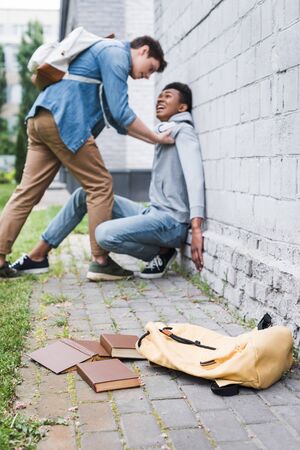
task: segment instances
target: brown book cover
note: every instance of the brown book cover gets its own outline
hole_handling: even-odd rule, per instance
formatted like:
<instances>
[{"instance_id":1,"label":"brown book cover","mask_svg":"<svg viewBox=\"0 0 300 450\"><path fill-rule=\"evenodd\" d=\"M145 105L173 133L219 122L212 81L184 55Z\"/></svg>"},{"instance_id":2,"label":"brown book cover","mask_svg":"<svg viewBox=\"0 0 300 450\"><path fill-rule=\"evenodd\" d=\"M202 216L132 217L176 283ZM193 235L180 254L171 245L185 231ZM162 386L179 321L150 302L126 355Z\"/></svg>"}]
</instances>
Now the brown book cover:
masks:
<instances>
[{"instance_id":1,"label":"brown book cover","mask_svg":"<svg viewBox=\"0 0 300 450\"><path fill-rule=\"evenodd\" d=\"M37 350L29 354L30 358L57 374L67 372L72 370L76 370L76 364L89 360L97 359L97 353L91 350L70 339L62 339Z\"/></svg>"},{"instance_id":2,"label":"brown book cover","mask_svg":"<svg viewBox=\"0 0 300 450\"><path fill-rule=\"evenodd\" d=\"M141 354L136 351L135 345L138 340L138 336L133 335L113 334L105 334L100 335L100 343L107 351L112 357L122 358L145 359Z\"/></svg>"},{"instance_id":3,"label":"brown book cover","mask_svg":"<svg viewBox=\"0 0 300 450\"><path fill-rule=\"evenodd\" d=\"M125 388L137 387L141 385L139 376L130 369L118 359L106 360L81 363L77 365L77 369L78 373L96 392L100 392Z\"/></svg>"},{"instance_id":4,"label":"brown book cover","mask_svg":"<svg viewBox=\"0 0 300 450\"><path fill-rule=\"evenodd\" d=\"M110 358L110 355L105 348L101 345L99 341L93 340L80 340L73 338L71 339L76 342L82 346L95 353L100 357L103 358Z\"/></svg>"}]
</instances>

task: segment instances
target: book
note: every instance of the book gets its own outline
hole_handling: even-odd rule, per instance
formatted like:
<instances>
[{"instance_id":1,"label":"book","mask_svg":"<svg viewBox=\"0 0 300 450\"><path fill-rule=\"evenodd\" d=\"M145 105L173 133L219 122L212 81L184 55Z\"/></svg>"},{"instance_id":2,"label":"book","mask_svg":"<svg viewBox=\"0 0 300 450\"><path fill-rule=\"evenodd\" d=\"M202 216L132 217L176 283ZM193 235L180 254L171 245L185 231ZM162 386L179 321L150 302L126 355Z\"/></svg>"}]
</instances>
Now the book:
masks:
<instances>
[{"instance_id":1,"label":"book","mask_svg":"<svg viewBox=\"0 0 300 450\"><path fill-rule=\"evenodd\" d=\"M108 360L103 360L91 362L78 363L77 368L78 374L97 392L127 388L139 387L141 384L139 376L130 369L118 359L110 359Z\"/></svg>"},{"instance_id":2,"label":"book","mask_svg":"<svg viewBox=\"0 0 300 450\"><path fill-rule=\"evenodd\" d=\"M101 345L99 341L93 340L80 340L73 338L71 339L76 342L86 348L95 353L101 358L110 358L110 355L105 348Z\"/></svg>"},{"instance_id":3,"label":"book","mask_svg":"<svg viewBox=\"0 0 300 450\"><path fill-rule=\"evenodd\" d=\"M95 360L99 358L96 352L86 347L71 339L62 339L57 341L35 351L29 354L30 358L57 374L61 373L65 373L76 369L76 365L79 363L90 360Z\"/></svg>"},{"instance_id":4,"label":"book","mask_svg":"<svg viewBox=\"0 0 300 450\"><path fill-rule=\"evenodd\" d=\"M107 350L111 357L141 359L146 359L136 350L135 345L138 340L138 336L133 335L113 334L102 334L100 337L100 342L103 347Z\"/></svg>"}]
</instances>

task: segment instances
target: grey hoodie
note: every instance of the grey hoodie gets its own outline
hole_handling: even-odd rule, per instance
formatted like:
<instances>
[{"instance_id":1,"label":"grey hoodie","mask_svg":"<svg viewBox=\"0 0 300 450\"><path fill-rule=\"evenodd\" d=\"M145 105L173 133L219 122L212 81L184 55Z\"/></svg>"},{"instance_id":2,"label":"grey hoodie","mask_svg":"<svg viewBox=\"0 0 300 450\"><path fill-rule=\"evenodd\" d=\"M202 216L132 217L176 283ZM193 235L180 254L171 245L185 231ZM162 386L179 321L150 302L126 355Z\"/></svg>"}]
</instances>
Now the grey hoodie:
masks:
<instances>
[{"instance_id":1,"label":"grey hoodie","mask_svg":"<svg viewBox=\"0 0 300 450\"><path fill-rule=\"evenodd\" d=\"M194 129L192 115L188 112L179 113L171 117L168 122L162 122L157 125L156 131L161 132L171 128L172 130L171 134L175 140L175 144L171 145L156 144L152 171L152 175L149 194L151 205L160 210L166 211L180 222L187 223L193 218L198 217L204 218L204 178L200 147L196 133Z\"/></svg>"}]
</instances>

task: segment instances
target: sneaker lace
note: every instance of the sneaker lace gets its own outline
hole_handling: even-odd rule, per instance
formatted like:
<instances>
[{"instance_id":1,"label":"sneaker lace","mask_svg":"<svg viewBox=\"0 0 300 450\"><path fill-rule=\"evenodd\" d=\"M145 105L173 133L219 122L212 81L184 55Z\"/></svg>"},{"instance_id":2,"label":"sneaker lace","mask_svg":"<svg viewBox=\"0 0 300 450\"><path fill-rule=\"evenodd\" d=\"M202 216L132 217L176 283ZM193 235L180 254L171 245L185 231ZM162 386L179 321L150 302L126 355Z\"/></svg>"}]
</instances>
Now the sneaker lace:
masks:
<instances>
[{"instance_id":1,"label":"sneaker lace","mask_svg":"<svg viewBox=\"0 0 300 450\"><path fill-rule=\"evenodd\" d=\"M27 257L27 254L23 254L14 264L18 264L23 265L23 264Z\"/></svg>"},{"instance_id":2,"label":"sneaker lace","mask_svg":"<svg viewBox=\"0 0 300 450\"><path fill-rule=\"evenodd\" d=\"M163 262L159 255L158 255L150 261L146 266L146 269L154 270L155 269L159 269L163 264Z\"/></svg>"}]
</instances>

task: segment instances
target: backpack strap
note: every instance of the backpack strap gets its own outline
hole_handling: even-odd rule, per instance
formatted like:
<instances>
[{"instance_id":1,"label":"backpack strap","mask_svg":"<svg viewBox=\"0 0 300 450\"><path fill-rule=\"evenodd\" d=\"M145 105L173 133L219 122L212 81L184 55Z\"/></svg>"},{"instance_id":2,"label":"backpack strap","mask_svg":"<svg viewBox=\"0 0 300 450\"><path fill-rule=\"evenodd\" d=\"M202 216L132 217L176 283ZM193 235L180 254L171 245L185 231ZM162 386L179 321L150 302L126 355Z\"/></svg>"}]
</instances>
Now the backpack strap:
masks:
<instances>
[{"instance_id":1,"label":"backpack strap","mask_svg":"<svg viewBox=\"0 0 300 450\"><path fill-rule=\"evenodd\" d=\"M173 327L165 327L159 330L159 331L165 335L178 342L184 344L191 345L195 345L195 346L211 350L216 350L216 348L201 344L201 342L197 340L193 341L186 338L181 337L176 335L171 332L172 328Z\"/></svg>"}]
</instances>

